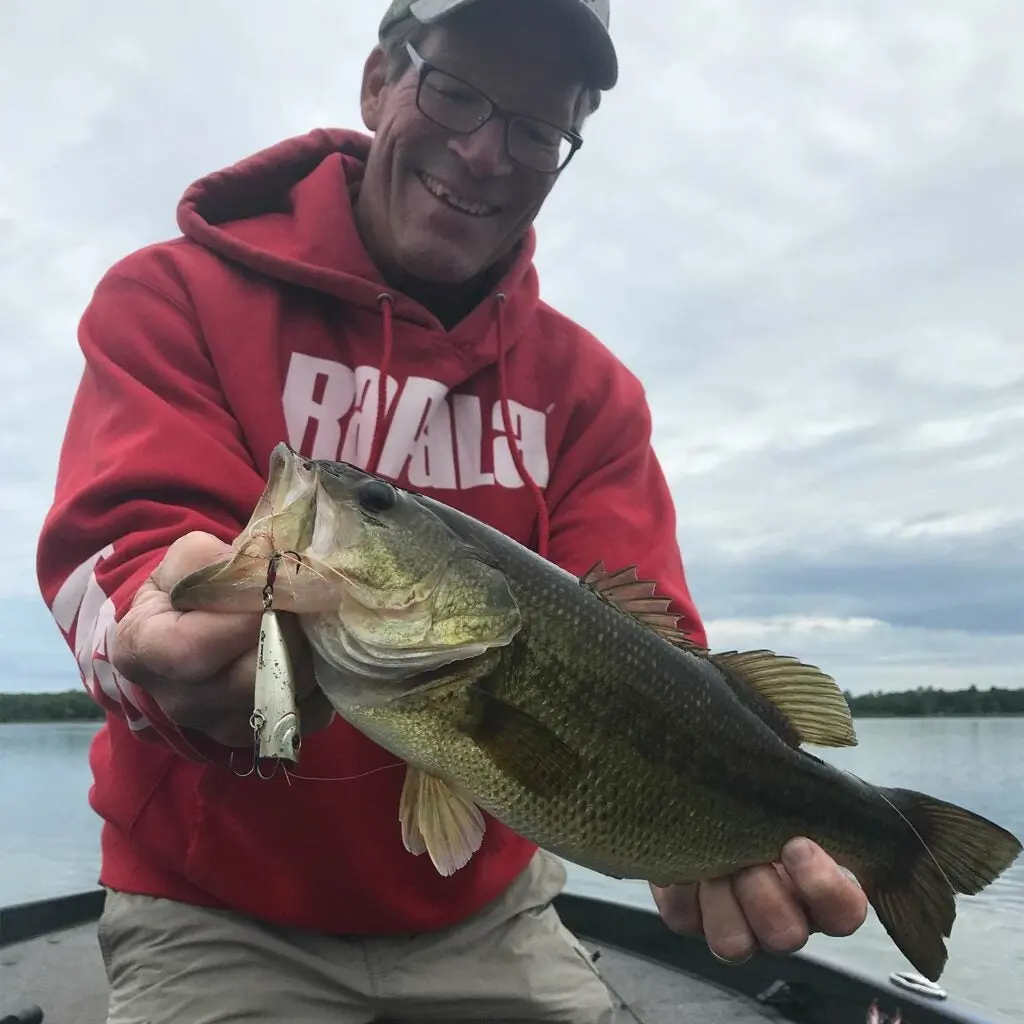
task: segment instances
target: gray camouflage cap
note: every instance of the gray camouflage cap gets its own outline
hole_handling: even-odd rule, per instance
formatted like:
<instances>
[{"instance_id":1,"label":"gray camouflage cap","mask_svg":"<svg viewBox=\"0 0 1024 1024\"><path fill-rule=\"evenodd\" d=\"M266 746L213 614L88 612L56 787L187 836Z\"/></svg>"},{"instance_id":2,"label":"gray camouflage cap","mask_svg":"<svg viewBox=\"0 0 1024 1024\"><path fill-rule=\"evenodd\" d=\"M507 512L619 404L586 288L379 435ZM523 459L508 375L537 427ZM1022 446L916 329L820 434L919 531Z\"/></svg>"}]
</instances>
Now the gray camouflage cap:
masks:
<instances>
[{"instance_id":1,"label":"gray camouflage cap","mask_svg":"<svg viewBox=\"0 0 1024 1024\"><path fill-rule=\"evenodd\" d=\"M618 73L617 58L609 30L610 16L610 0L548 0L552 7L560 9L572 26L579 32L591 71L591 77L587 84L607 91L615 85ZM380 24L381 37L394 24L410 16L424 24L433 23L472 3L484 2L484 0L392 0Z\"/></svg>"}]
</instances>

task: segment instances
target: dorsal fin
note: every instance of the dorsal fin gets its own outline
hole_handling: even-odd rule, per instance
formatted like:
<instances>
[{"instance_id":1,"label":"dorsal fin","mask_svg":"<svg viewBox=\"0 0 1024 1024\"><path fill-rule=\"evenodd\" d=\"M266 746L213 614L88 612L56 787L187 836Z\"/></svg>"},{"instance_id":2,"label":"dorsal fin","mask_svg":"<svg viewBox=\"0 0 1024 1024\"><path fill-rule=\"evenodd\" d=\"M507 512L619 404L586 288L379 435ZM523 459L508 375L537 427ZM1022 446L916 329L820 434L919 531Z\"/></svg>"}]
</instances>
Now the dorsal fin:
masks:
<instances>
[{"instance_id":1,"label":"dorsal fin","mask_svg":"<svg viewBox=\"0 0 1024 1024\"><path fill-rule=\"evenodd\" d=\"M857 741L850 710L842 693L832 677L791 657L778 655L766 650L713 654L705 647L696 644L677 627L678 617L668 612L670 600L655 597L656 582L638 579L635 565L610 573L600 561L580 579L580 584L604 601L637 621L677 647L708 660L721 671L738 699L755 713L786 742L796 747L803 743L834 747L855 746Z\"/></svg>"},{"instance_id":2,"label":"dorsal fin","mask_svg":"<svg viewBox=\"0 0 1024 1024\"><path fill-rule=\"evenodd\" d=\"M656 582L648 580L639 580L635 565L612 572L607 571L602 561L598 561L580 580L580 584L610 605L630 616L674 645L696 654L707 655L706 649L694 643L677 625L679 616L669 613L671 603L668 599L655 597Z\"/></svg>"},{"instance_id":3,"label":"dorsal fin","mask_svg":"<svg viewBox=\"0 0 1024 1024\"><path fill-rule=\"evenodd\" d=\"M745 700L738 688L745 684L767 701L785 718L799 742L831 747L856 746L857 742L850 709L842 692L831 676L792 657L779 655L766 650L709 654L709 660L724 673L741 701L748 704L770 726L791 744L793 739L765 714Z\"/></svg>"}]
</instances>

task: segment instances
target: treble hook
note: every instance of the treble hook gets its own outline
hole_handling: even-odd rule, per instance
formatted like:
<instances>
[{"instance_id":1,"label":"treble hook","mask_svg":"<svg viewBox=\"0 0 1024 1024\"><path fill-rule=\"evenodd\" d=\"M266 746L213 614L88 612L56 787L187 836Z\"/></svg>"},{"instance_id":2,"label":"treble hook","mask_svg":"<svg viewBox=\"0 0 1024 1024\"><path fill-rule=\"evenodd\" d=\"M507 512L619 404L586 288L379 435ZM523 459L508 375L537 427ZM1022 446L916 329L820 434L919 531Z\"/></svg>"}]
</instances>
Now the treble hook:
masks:
<instances>
[{"instance_id":1,"label":"treble hook","mask_svg":"<svg viewBox=\"0 0 1024 1024\"><path fill-rule=\"evenodd\" d=\"M240 778L245 778L253 775L256 771L258 756L256 752L256 745L254 745L252 762L247 772L240 772L234 766L234 759L236 751L232 750L229 756L229 767L233 774Z\"/></svg>"},{"instance_id":2,"label":"treble hook","mask_svg":"<svg viewBox=\"0 0 1024 1024\"><path fill-rule=\"evenodd\" d=\"M273 553L268 562L267 580L262 592L264 613L270 611L273 600L273 591L276 583L279 564L285 556L292 556L295 561L295 569L296 575L302 566L302 556L294 550L278 550Z\"/></svg>"},{"instance_id":3,"label":"treble hook","mask_svg":"<svg viewBox=\"0 0 1024 1024\"><path fill-rule=\"evenodd\" d=\"M246 778L258 773L262 779L268 777L263 774L260 762L260 755L259 751L261 734L265 724L265 718L257 708L250 717L249 724L253 734L252 753L251 763L247 771L241 772L234 767L234 759L236 751L232 751L229 757L229 768L238 778Z\"/></svg>"}]
</instances>

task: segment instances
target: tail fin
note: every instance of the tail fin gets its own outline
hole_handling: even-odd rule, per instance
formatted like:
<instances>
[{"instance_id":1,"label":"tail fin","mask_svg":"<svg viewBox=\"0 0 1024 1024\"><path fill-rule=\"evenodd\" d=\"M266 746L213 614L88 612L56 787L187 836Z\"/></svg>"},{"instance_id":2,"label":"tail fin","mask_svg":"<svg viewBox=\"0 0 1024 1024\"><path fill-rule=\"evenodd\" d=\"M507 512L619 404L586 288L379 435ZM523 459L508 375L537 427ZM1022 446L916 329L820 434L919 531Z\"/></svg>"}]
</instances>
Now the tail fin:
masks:
<instances>
[{"instance_id":1,"label":"tail fin","mask_svg":"<svg viewBox=\"0 0 1024 1024\"><path fill-rule=\"evenodd\" d=\"M943 938L949 938L956 915L955 893L974 895L991 883L1016 860L1023 846L1015 836L994 823L966 809L911 790L891 788L880 792L904 818L916 835L907 845L904 857L875 869L864 888L885 930L918 972L936 982L946 965L947 951Z\"/></svg>"}]
</instances>

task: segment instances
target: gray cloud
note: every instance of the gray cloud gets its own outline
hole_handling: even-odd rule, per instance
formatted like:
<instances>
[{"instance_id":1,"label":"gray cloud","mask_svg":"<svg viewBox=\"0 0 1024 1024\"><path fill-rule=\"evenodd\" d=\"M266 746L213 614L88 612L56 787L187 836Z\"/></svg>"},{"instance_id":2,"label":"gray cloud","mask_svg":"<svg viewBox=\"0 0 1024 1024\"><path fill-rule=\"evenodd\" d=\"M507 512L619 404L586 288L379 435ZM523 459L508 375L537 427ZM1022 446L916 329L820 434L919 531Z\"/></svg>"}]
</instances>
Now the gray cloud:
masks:
<instances>
[{"instance_id":1,"label":"gray cloud","mask_svg":"<svg viewBox=\"0 0 1024 1024\"><path fill-rule=\"evenodd\" d=\"M818 661L852 687L1015 684L1024 656L1024 358L1017 291L1023 278L1024 68L1018 58L1024 10L996 0L910 0L896 8L879 0L808 7L793 0L694 0L678 9L618 2L613 13L622 66L621 83L587 127L585 146L539 219L543 295L596 333L644 379L655 413L657 445L678 502L680 535L693 586L717 646L774 646ZM51 491L60 436L80 367L75 323L106 266L138 245L175 234L174 203L195 177L291 134L328 124L358 127L357 85L379 9L299 0L290 7L195 0L160 6L63 0L45 9L16 0L3 8L0 50L0 334L7 386L0 412L0 505L10 541L0 585L5 624L4 689L44 685L70 663L35 596L33 545Z\"/></svg>"},{"instance_id":2,"label":"gray cloud","mask_svg":"<svg viewBox=\"0 0 1024 1024\"><path fill-rule=\"evenodd\" d=\"M900 627L960 630L978 634L1021 634L1021 578L1024 560L1020 553L1021 531L997 531L997 537L957 544L889 545L866 543L819 553L789 551L718 561L696 577L696 586L715 597L707 611L722 615L759 617L777 614L796 615L810 607L822 614L843 617L872 617ZM1008 556L1005 543L1016 546Z\"/></svg>"}]
</instances>

